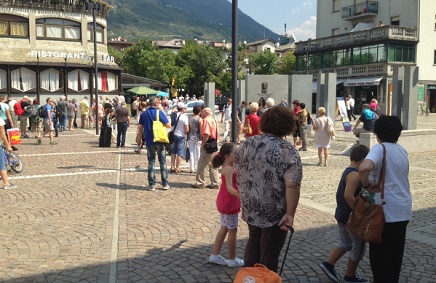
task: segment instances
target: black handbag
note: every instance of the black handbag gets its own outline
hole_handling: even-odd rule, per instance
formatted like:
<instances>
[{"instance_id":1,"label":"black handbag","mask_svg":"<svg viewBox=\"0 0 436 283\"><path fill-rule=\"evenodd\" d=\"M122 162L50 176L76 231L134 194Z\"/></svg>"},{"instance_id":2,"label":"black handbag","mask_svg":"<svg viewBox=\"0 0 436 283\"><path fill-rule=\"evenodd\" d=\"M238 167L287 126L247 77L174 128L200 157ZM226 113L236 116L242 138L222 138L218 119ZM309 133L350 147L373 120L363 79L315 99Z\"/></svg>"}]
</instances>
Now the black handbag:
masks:
<instances>
[{"instance_id":1,"label":"black handbag","mask_svg":"<svg viewBox=\"0 0 436 283\"><path fill-rule=\"evenodd\" d=\"M211 137L209 137L204 146L206 152L210 154L218 151L218 144L216 139ZM218 136L217 125L216 121L215 120L216 132L216 136Z\"/></svg>"},{"instance_id":2,"label":"black handbag","mask_svg":"<svg viewBox=\"0 0 436 283\"><path fill-rule=\"evenodd\" d=\"M177 117L173 130L169 132L168 133L168 139L170 144L172 144L174 141L174 131L177 126L179 119L182 114L181 114Z\"/></svg>"}]
</instances>

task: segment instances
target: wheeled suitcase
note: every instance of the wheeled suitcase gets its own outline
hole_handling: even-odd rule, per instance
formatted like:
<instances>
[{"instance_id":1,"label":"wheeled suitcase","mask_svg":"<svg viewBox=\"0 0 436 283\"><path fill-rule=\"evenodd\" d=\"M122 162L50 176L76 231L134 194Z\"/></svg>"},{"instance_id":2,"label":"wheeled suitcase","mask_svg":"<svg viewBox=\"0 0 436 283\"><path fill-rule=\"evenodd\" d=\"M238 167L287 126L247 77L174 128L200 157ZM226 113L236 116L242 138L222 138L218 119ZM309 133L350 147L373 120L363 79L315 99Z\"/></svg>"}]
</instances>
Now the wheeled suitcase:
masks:
<instances>
[{"instance_id":1,"label":"wheeled suitcase","mask_svg":"<svg viewBox=\"0 0 436 283\"><path fill-rule=\"evenodd\" d=\"M112 128L110 127L103 127L101 130L99 140L99 147L110 147L111 145L112 132Z\"/></svg>"},{"instance_id":2,"label":"wheeled suitcase","mask_svg":"<svg viewBox=\"0 0 436 283\"><path fill-rule=\"evenodd\" d=\"M245 267L238 271L234 280L233 283L254 282L258 283L267 282L281 283L282 281L281 276L290 245L293 233L294 233L294 227L288 227L290 234L284 257L282 263L279 274L276 273L270 270L265 266L261 264L257 264L253 267ZM270 237L268 237L267 243L269 243ZM267 247L265 249L264 255L265 257ZM263 257L261 261L263 263Z\"/></svg>"}]
</instances>

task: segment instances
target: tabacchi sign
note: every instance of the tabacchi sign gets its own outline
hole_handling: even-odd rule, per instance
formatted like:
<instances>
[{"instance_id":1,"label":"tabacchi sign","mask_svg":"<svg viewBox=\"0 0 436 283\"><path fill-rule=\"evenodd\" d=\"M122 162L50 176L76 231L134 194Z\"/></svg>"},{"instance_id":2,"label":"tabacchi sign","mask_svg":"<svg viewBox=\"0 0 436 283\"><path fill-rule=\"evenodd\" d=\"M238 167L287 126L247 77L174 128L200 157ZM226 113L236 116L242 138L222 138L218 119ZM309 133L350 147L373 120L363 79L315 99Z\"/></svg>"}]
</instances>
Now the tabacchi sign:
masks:
<instances>
[{"instance_id":1,"label":"tabacchi sign","mask_svg":"<svg viewBox=\"0 0 436 283\"><path fill-rule=\"evenodd\" d=\"M86 53L74 52L52 51L39 51L33 50L31 51L31 55L32 57L43 58L54 58L75 59L79 59L87 61L91 61L92 57ZM103 54L101 56L101 60L103 61L110 62L114 62L114 57L109 55Z\"/></svg>"}]
</instances>

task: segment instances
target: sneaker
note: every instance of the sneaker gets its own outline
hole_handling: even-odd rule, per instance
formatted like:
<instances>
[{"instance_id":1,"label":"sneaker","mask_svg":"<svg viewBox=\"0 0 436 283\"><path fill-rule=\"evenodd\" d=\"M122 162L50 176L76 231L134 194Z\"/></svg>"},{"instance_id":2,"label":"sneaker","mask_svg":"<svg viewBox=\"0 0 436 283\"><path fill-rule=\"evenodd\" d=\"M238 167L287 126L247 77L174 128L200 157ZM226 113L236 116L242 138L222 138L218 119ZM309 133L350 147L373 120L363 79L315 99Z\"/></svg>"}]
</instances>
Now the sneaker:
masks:
<instances>
[{"instance_id":1,"label":"sneaker","mask_svg":"<svg viewBox=\"0 0 436 283\"><path fill-rule=\"evenodd\" d=\"M307 151L307 148L299 148L299 151Z\"/></svg>"},{"instance_id":2,"label":"sneaker","mask_svg":"<svg viewBox=\"0 0 436 283\"><path fill-rule=\"evenodd\" d=\"M320 266L321 268L327 276L328 278L334 282L339 283L340 281L333 266L327 262L325 261L320 264Z\"/></svg>"},{"instance_id":3,"label":"sneaker","mask_svg":"<svg viewBox=\"0 0 436 283\"><path fill-rule=\"evenodd\" d=\"M362 282L368 282L368 280L356 274L352 277L346 276L344 276L344 281L345 283Z\"/></svg>"},{"instance_id":4,"label":"sneaker","mask_svg":"<svg viewBox=\"0 0 436 283\"><path fill-rule=\"evenodd\" d=\"M220 265L227 266L228 264L226 259L220 255L214 255L212 254L209 258L209 262L211 263Z\"/></svg>"},{"instance_id":5,"label":"sneaker","mask_svg":"<svg viewBox=\"0 0 436 283\"><path fill-rule=\"evenodd\" d=\"M243 267L244 265L244 260L241 259L237 257L235 259L231 260L229 259L227 262L227 266L231 268L236 267Z\"/></svg>"},{"instance_id":6,"label":"sneaker","mask_svg":"<svg viewBox=\"0 0 436 283\"><path fill-rule=\"evenodd\" d=\"M42 142L41 138L37 138L37 143L39 146Z\"/></svg>"},{"instance_id":7,"label":"sneaker","mask_svg":"<svg viewBox=\"0 0 436 283\"><path fill-rule=\"evenodd\" d=\"M170 188L171 187L167 184L168 185L163 186L162 190L169 190Z\"/></svg>"},{"instance_id":8,"label":"sneaker","mask_svg":"<svg viewBox=\"0 0 436 283\"><path fill-rule=\"evenodd\" d=\"M17 188L17 185L15 185L11 183L10 182L9 186L6 186L5 184L4 189L6 190L13 189Z\"/></svg>"},{"instance_id":9,"label":"sneaker","mask_svg":"<svg viewBox=\"0 0 436 283\"><path fill-rule=\"evenodd\" d=\"M214 185L210 184L211 185L207 185L206 188L213 189L219 189L220 186L218 184Z\"/></svg>"},{"instance_id":10,"label":"sneaker","mask_svg":"<svg viewBox=\"0 0 436 283\"><path fill-rule=\"evenodd\" d=\"M53 141L54 142L50 142L50 145L57 145L57 142Z\"/></svg>"},{"instance_id":11,"label":"sneaker","mask_svg":"<svg viewBox=\"0 0 436 283\"><path fill-rule=\"evenodd\" d=\"M134 152L138 154L141 154L141 150L139 149L134 149Z\"/></svg>"},{"instance_id":12,"label":"sneaker","mask_svg":"<svg viewBox=\"0 0 436 283\"><path fill-rule=\"evenodd\" d=\"M146 187L143 188L146 190L151 191L155 191L155 186L154 185L150 185Z\"/></svg>"}]
</instances>

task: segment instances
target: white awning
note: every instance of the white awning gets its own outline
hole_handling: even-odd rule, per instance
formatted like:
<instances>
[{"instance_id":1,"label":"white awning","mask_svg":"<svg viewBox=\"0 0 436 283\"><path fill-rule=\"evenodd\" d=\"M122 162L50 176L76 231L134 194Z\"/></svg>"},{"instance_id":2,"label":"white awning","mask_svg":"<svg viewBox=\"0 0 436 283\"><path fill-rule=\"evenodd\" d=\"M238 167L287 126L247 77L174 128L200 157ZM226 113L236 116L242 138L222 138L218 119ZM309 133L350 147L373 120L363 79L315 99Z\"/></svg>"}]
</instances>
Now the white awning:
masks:
<instances>
[{"instance_id":1,"label":"white awning","mask_svg":"<svg viewBox=\"0 0 436 283\"><path fill-rule=\"evenodd\" d=\"M363 78L356 78L348 79L344 82L344 86L376 86L380 84L380 81L384 78L382 77L367 77Z\"/></svg>"}]
</instances>

